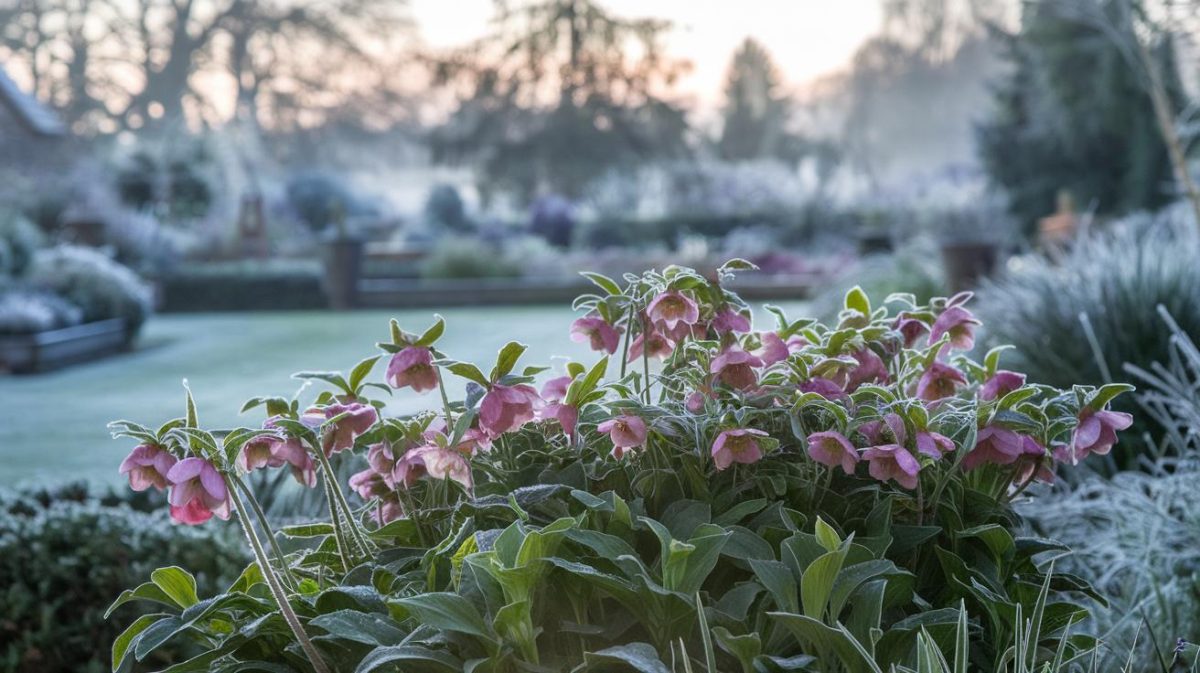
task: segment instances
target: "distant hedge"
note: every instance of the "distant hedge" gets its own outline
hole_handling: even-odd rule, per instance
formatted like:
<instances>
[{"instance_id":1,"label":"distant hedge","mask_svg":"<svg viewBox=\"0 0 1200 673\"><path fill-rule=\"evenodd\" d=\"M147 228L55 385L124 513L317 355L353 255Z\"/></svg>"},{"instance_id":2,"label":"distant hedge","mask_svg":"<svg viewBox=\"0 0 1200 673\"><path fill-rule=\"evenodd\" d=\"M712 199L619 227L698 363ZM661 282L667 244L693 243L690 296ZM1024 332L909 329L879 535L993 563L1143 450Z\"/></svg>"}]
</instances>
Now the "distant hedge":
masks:
<instances>
[{"instance_id":1,"label":"distant hedge","mask_svg":"<svg viewBox=\"0 0 1200 673\"><path fill-rule=\"evenodd\" d=\"M322 283L322 272L319 264L290 264L240 262L231 264L218 263L185 267L159 279L161 298L161 311L167 312L283 310L320 309L328 306Z\"/></svg>"}]
</instances>

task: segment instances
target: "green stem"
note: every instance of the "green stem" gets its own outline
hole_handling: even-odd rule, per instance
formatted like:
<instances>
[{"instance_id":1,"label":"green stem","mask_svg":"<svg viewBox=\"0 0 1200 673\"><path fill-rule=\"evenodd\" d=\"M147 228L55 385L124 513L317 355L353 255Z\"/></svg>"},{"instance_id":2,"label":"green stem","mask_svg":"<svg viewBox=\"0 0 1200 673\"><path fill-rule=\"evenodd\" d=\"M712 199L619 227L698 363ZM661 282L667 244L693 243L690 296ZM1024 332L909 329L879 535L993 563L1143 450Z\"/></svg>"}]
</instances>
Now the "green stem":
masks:
<instances>
[{"instance_id":1,"label":"green stem","mask_svg":"<svg viewBox=\"0 0 1200 673\"><path fill-rule=\"evenodd\" d=\"M651 405L650 388L650 377L649 370L648 345L647 341L649 333L646 321L643 318L642 325L643 342L642 357L644 382L643 383L643 396L647 406Z\"/></svg>"},{"instance_id":2,"label":"green stem","mask_svg":"<svg viewBox=\"0 0 1200 673\"><path fill-rule=\"evenodd\" d=\"M327 483L342 511L343 515L350 530L350 538L361 550L364 556L370 556L372 549L365 537L360 524L353 516L353 512L345 498L344 494L336 480L333 468L323 450L316 450L316 454L323 467Z\"/></svg>"},{"instance_id":3,"label":"green stem","mask_svg":"<svg viewBox=\"0 0 1200 673\"><path fill-rule=\"evenodd\" d=\"M446 421L446 431L447 437L452 438L454 431L454 422L452 416L450 402L444 384L444 378L441 372L441 368L436 368L439 390L443 404Z\"/></svg>"},{"instance_id":4,"label":"green stem","mask_svg":"<svg viewBox=\"0 0 1200 673\"><path fill-rule=\"evenodd\" d=\"M328 504L332 524L334 531L334 537L339 556L342 562L343 572L348 571L351 566L348 549L348 543L345 538L334 497L331 491L329 481L323 473L321 480Z\"/></svg>"},{"instance_id":5,"label":"green stem","mask_svg":"<svg viewBox=\"0 0 1200 673\"><path fill-rule=\"evenodd\" d=\"M626 329L624 339L624 343L622 352L620 378L623 380L626 374L628 355L633 327L633 318L635 303L631 298L630 303L629 310L626 322Z\"/></svg>"},{"instance_id":6,"label":"green stem","mask_svg":"<svg viewBox=\"0 0 1200 673\"><path fill-rule=\"evenodd\" d=\"M317 673L330 673L330 669L312 643L291 606L283 589L274 573L270 571L269 562L261 543L245 515L245 509L236 489L227 479L228 490L237 513L238 520L241 525L254 554L257 562L264 571L263 575L285 621L291 629L301 648Z\"/></svg>"},{"instance_id":7,"label":"green stem","mask_svg":"<svg viewBox=\"0 0 1200 673\"><path fill-rule=\"evenodd\" d=\"M259 502L247 485L239 477L231 475L230 479L236 487L240 489L249 502L264 535L268 540L281 572L289 589L295 589L298 585L284 554L280 547L267 518Z\"/></svg>"}]
</instances>

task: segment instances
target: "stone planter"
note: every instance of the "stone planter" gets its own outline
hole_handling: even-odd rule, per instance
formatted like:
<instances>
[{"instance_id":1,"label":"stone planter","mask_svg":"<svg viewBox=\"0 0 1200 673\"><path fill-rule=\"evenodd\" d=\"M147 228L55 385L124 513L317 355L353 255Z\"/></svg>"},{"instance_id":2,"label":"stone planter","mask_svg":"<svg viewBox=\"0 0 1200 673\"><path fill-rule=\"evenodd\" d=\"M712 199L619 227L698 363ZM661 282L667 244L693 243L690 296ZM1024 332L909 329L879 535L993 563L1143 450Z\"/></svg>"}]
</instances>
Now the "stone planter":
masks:
<instances>
[{"instance_id":1,"label":"stone planter","mask_svg":"<svg viewBox=\"0 0 1200 673\"><path fill-rule=\"evenodd\" d=\"M358 302L358 286L362 268L364 245L363 241L352 239L337 239L327 243L325 253L325 290L329 299L330 307L336 310L343 310L354 308Z\"/></svg>"},{"instance_id":2,"label":"stone planter","mask_svg":"<svg viewBox=\"0 0 1200 673\"><path fill-rule=\"evenodd\" d=\"M947 285L953 293L975 288L982 279L992 274L996 269L999 257L999 247L996 243L980 242L946 242L941 244L941 252Z\"/></svg>"},{"instance_id":3,"label":"stone planter","mask_svg":"<svg viewBox=\"0 0 1200 673\"><path fill-rule=\"evenodd\" d=\"M103 356L124 351L128 349L135 335L128 327L124 319L117 318L59 329L27 334L9 335L0 335L0 367L20 374L51 370L68 364L90 361Z\"/></svg>"}]
</instances>

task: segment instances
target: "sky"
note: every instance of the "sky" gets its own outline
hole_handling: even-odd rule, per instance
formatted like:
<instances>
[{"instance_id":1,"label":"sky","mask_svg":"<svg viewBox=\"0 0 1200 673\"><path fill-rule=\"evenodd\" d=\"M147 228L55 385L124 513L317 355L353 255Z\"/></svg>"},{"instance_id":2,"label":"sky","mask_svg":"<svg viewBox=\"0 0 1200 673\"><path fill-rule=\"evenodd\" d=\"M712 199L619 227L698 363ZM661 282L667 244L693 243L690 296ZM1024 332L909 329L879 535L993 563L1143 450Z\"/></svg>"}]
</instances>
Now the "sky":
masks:
<instances>
[{"instance_id":1,"label":"sky","mask_svg":"<svg viewBox=\"0 0 1200 673\"><path fill-rule=\"evenodd\" d=\"M723 79L733 52L745 37L754 37L770 51L789 88L797 88L844 68L859 45L879 29L881 21L880 0L602 0L602 5L622 18L664 18L676 23L665 39L666 53L693 62L693 71L679 83L682 91L692 95L699 106L711 109L720 104ZM411 0L410 6L422 39L433 48L457 46L486 33L494 0Z\"/></svg>"}]
</instances>

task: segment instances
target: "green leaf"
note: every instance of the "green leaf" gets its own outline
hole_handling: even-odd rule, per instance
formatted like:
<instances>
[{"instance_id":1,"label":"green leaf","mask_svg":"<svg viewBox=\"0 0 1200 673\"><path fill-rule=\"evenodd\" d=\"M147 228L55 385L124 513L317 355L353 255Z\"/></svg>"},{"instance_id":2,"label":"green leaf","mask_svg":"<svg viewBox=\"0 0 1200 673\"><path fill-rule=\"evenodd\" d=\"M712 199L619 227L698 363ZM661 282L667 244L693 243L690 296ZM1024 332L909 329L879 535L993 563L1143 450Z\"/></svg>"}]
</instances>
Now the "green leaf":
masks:
<instances>
[{"instance_id":1,"label":"green leaf","mask_svg":"<svg viewBox=\"0 0 1200 673\"><path fill-rule=\"evenodd\" d=\"M583 379L577 379L572 382L569 388L564 402L569 405L577 405L578 400L595 390L607 371L609 357L605 356L594 365Z\"/></svg>"},{"instance_id":2,"label":"green leaf","mask_svg":"<svg viewBox=\"0 0 1200 673\"><path fill-rule=\"evenodd\" d=\"M749 563L753 571L758 579L773 597L776 605L786 612L795 612L799 610L798 587L793 573L784 563L777 561L763 561L751 559Z\"/></svg>"},{"instance_id":3,"label":"green leaf","mask_svg":"<svg viewBox=\"0 0 1200 673\"><path fill-rule=\"evenodd\" d=\"M759 270L758 266L751 262L742 258L732 258L721 265L718 270L722 272L726 272L738 270Z\"/></svg>"},{"instance_id":4,"label":"green leaf","mask_svg":"<svg viewBox=\"0 0 1200 673\"><path fill-rule=\"evenodd\" d=\"M324 371L303 371L292 374L292 378L307 380L320 380L330 384L348 393L354 393L352 388L340 372Z\"/></svg>"},{"instance_id":5,"label":"green leaf","mask_svg":"<svg viewBox=\"0 0 1200 673\"><path fill-rule=\"evenodd\" d=\"M762 646L760 636L756 633L735 636L724 627L717 627L711 630L717 644L726 652L738 660L742 667L744 673L753 673L753 661L761 652Z\"/></svg>"},{"instance_id":6,"label":"green leaf","mask_svg":"<svg viewBox=\"0 0 1200 673\"><path fill-rule=\"evenodd\" d=\"M602 274L585 271L579 273L598 287L610 295L618 295L622 294L621 288L614 280Z\"/></svg>"},{"instance_id":7,"label":"green leaf","mask_svg":"<svg viewBox=\"0 0 1200 673\"><path fill-rule=\"evenodd\" d=\"M434 345L439 338L443 335L445 327L444 319L440 316L435 316L435 321L418 339L414 345L418 346L427 347Z\"/></svg>"},{"instance_id":8,"label":"green leaf","mask_svg":"<svg viewBox=\"0 0 1200 673\"><path fill-rule=\"evenodd\" d=\"M491 373L490 381L497 381L511 372L514 368L518 360L528 347L518 342L513 341L506 344L500 351L497 357L496 363Z\"/></svg>"},{"instance_id":9,"label":"green leaf","mask_svg":"<svg viewBox=\"0 0 1200 673\"><path fill-rule=\"evenodd\" d=\"M1135 387L1131 385L1122 383L1105 384L1085 399L1084 406L1097 410L1101 410L1113 399L1122 394L1134 391Z\"/></svg>"},{"instance_id":10,"label":"green leaf","mask_svg":"<svg viewBox=\"0 0 1200 673\"><path fill-rule=\"evenodd\" d=\"M151 574L151 580L157 586L177 605L182 608L190 607L199 601L196 590L196 580L192 575L182 568L175 566L156 569Z\"/></svg>"},{"instance_id":11,"label":"green leaf","mask_svg":"<svg viewBox=\"0 0 1200 673\"><path fill-rule=\"evenodd\" d=\"M450 673L459 673L464 670L462 661L445 652L412 645L378 647L365 656L355 669L355 673L372 673L379 670L430 671L446 671ZM393 664L402 663L401 670L393 665L383 669L385 665Z\"/></svg>"},{"instance_id":12,"label":"green leaf","mask_svg":"<svg viewBox=\"0 0 1200 673\"><path fill-rule=\"evenodd\" d=\"M176 607L176 602L153 582L146 582L134 589L123 591L120 595L109 607L103 616L106 621L119 606L137 600L145 600L159 603L171 607Z\"/></svg>"},{"instance_id":13,"label":"green leaf","mask_svg":"<svg viewBox=\"0 0 1200 673\"><path fill-rule=\"evenodd\" d=\"M396 600L392 603L402 607L412 615L419 623L436 628L476 636L490 642L494 640L482 616L476 607L466 599L456 594L447 592L434 592Z\"/></svg>"},{"instance_id":14,"label":"green leaf","mask_svg":"<svg viewBox=\"0 0 1200 673\"><path fill-rule=\"evenodd\" d=\"M349 378L349 387L353 390L357 390L360 384L372 370L375 365L382 356L376 355L362 360L351 370Z\"/></svg>"},{"instance_id":15,"label":"green leaf","mask_svg":"<svg viewBox=\"0 0 1200 673\"><path fill-rule=\"evenodd\" d=\"M824 554L811 563L805 570L801 578L801 599L805 616L817 619L822 618L835 584L838 575L842 568L846 553L846 549L842 549Z\"/></svg>"},{"instance_id":16,"label":"green leaf","mask_svg":"<svg viewBox=\"0 0 1200 673\"><path fill-rule=\"evenodd\" d=\"M450 372L460 377L474 382L486 387L491 383L476 365L464 362L453 362L447 366Z\"/></svg>"},{"instance_id":17,"label":"green leaf","mask_svg":"<svg viewBox=\"0 0 1200 673\"><path fill-rule=\"evenodd\" d=\"M827 551L831 552L836 550L841 546L842 542L841 538L836 531L819 516L818 517L815 526L815 535L817 540Z\"/></svg>"},{"instance_id":18,"label":"green leaf","mask_svg":"<svg viewBox=\"0 0 1200 673\"><path fill-rule=\"evenodd\" d=\"M115 673L121 666L133 641L149 627L165 616L161 614L148 614L138 618L117 637L112 646L112 669Z\"/></svg>"},{"instance_id":19,"label":"green leaf","mask_svg":"<svg viewBox=\"0 0 1200 673\"><path fill-rule=\"evenodd\" d=\"M824 661L826 658L841 663L849 673L883 673L866 652L864 647L845 630L828 626L808 616L775 612L768 612L767 616L783 624L792 633L801 644L804 650L818 655L818 660Z\"/></svg>"},{"instance_id":20,"label":"green leaf","mask_svg":"<svg viewBox=\"0 0 1200 673\"><path fill-rule=\"evenodd\" d=\"M871 312L869 299L861 287L856 285L848 291L845 297L844 304L846 309L856 311L865 316L870 316Z\"/></svg>"},{"instance_id":21,"label":"green leaf","mask_svg":"<svg viewBox=\"0 0 1200 673\"><path fill-rule=\"evenodd\" d=\"M661 660L656 649L647 643L637 642L608 648L595 652L588 652L584 654L585 663L581 670L590 670L594 668L614 664L626 665L639 673L673 673Z\"/></svg>"},{"instance_id":22,"label":"green leaf","mask_svg":"<svg viewBox=\"0 0 1200 673\"><path fill-rule=\"evenodd\" d=\"M347 609L319 615L311 620L310 624L318 627L337 637L369 645L381 646L396 645L404 639L406 634L391 618L378 614Z\"/></svg>"}]
</instances>

